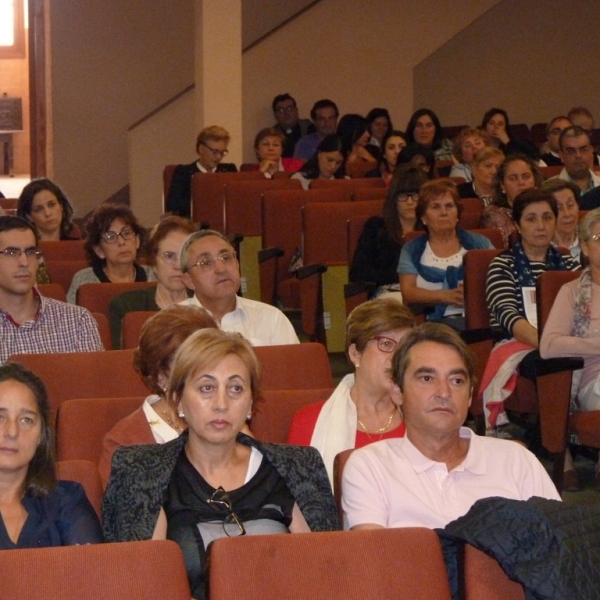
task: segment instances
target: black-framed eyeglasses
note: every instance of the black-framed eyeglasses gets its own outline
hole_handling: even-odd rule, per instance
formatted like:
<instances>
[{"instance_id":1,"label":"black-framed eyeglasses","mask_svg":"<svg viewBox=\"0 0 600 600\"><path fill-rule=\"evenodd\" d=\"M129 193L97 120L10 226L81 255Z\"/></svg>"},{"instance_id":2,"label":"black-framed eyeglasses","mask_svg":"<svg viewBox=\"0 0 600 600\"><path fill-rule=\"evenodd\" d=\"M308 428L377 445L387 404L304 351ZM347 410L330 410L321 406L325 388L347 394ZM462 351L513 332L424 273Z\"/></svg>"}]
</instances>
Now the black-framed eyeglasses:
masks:
<instances>
[{"instance_id":1,"label":"black-framed eyeglasses","mask_svg":"<svg viewBox=\"0 0 600 600\"><path fill-rule=\"evenodd\" d=\"M215 491L210 498L206 500L207 504L228 512L223 522L223 530L228 537L238 537L230 535L225 526L228 524L234 524L237 526L240 536L246 535L246 531L243 524L232 508L232 504L229 496L222 486L220 486Z\"/></svg>"},{"instance_id":2,"label":"black-framed eyeglasses","mask_svg":"<svg viewBox=\"0 0 600 600\"><path fill-rule=\"evenodd\" d=\"M225 266L232 265L236 258L236 251L231 251L229 252L223 252L215 258L209 257L204 257L194 264L190 266L188 270L190 270L195 267L199 267L203 271L208 271L213 270L218 260Z\"/></svg>"},{"instance_id":3,"label":"black-framed eyeglasses","mask_svg":"<svg viewBox=\"0 0 600 600\"><path fill-rule=\"evenodd\" d=\"M228 149L222 150L210 147L207 143L201 142L201 144L210 150L215 158L217 158L224 157L228 155Z\"/></svg>"},{"instance_id":4,"label":"black-framed eyeglasses","mask_svg":"<svg viewBox=\"0 0 600 600\"><path fill-rule=\"evenodd\" d=\"M384 336L376 336L371 339L376 340L378 349L382 352L387 353L392 353L397 348L398 342L391 338Z\"/></svg>"},{"instance_id":5,"label":"black-framed eyeglasses","mask_svg":"<svg viewBox=\"0 0 600 600\"><path fill-rule=\"evenodd\" d=\"M127 227L118 232L110 230L102 234L102 238L107 244L112 244L117 242L119 236L124 240L129 240L135 237L136 233L133 229Z\"/></svg>"},{"instance_id":6,"label":"black-framed eyeglasses","mask_svg":"<svg viewBox=\"0 0 600 600\"><path fill-rule=\"evenodd\" d=\"M0 251L0 255L4 256L8 258L20 258L23 253L27 259L39 259L42 255L42 251L35 247L26 248L24 249L13 247L8 247Z\"/></svg>"},{"instance_id":7,"label":"black-framed eyeglasses","mask_svg":"<svg viewBox=\"0 0 600 600\"><path fill-rule=\"evenodd\" d=\"M397 198L397 202L403 203L408 202L409 198L415 202L419 201L418 200L418 192L409 192L407 193L400 193Z\"/></svg>"}]
</instances>

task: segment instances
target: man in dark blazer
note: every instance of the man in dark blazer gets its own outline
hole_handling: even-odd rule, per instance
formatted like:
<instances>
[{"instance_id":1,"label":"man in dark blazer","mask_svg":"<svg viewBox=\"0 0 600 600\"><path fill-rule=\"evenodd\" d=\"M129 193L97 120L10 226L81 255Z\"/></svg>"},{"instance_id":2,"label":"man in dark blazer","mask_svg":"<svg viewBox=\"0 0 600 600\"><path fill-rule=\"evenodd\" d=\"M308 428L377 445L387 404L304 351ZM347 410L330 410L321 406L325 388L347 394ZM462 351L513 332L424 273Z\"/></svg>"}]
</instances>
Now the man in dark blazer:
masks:
<instances>
[{"instance_id":1,"label":"man in dark blazer","mask_svg":"<svg viewBox=\"0 0 600 600\"><path fill-rule=\"evenodd\" d=\"M238 171L233 163L222 163L223 158L228 154L228 146L230 139L230 135L224 128L217 126L211 126L202 130L198 135L196 143L196 151L199 157L197 161L186 165L180 164L175 168L166 201L166 211L176 215L189 218L191 214L191 177L196 173L233 172Z\"/></svg>"}]
</instances>

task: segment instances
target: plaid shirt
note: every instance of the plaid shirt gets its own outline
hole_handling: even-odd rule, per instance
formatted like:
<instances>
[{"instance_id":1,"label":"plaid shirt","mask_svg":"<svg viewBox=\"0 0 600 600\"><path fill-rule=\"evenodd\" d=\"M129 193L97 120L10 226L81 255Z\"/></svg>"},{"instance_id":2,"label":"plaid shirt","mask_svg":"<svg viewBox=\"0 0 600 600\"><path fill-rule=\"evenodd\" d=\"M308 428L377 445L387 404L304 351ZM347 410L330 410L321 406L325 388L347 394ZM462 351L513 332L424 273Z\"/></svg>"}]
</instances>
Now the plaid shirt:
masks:
<instances>
[{"instance_id":1,"label":"plaid shirt","mask_svg":"<svg viewBox=\"0 0 600 600\"><path fill-rule=\"evenodd\" d=\"M35 318L20 325L15 322L9 314L0 309L0 365L4 364L11 355L23 353L39 353L82 352L103 351L103 347L98 330L97 323L89 311L82 307L71 305L52 299L40 296L40 304L38 312Z\"/></svg>"}]
</instances>

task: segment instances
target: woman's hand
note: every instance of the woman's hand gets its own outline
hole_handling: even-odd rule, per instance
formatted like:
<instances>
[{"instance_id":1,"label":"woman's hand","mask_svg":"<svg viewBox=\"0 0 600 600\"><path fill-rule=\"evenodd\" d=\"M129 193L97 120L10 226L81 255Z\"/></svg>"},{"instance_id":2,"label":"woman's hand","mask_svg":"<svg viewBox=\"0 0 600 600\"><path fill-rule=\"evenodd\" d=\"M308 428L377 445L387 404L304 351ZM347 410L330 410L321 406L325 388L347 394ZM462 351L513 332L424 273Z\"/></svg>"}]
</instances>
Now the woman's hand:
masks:
<instances>
[{"instance_id":1,"label":"woman's hand","mask_svg":"<svg viewBox=\"0 0 600 600\"><path fill-rule=\"evenodd\" d=\"M498 140L503 144L507 144L510 140L506 131L506 130L497 128L492 134L492 137Z\"/></svg>"},{"instance_id":2,"label":"woman's hand","mask_svg":"<svg viewBox=\"0 0 600 600\"><path fill-rule=\"evenodd\" d=\"M464 305L464 293L462 281L457 288L446 290L443 292L446 298L445 303L453 306L462 308Z\"/></svg>"},{"instance_id":3,"label":"woman's hand","mask_svg":"<svg viewBox=\"0 0 600 600\"><path fill-rule=\"evenodd\" d=\"M279 165L278 161L269 160L264 158L260 163L259 170L264 173L272 175L279 170Z\"/></svg>"}]
</instances>

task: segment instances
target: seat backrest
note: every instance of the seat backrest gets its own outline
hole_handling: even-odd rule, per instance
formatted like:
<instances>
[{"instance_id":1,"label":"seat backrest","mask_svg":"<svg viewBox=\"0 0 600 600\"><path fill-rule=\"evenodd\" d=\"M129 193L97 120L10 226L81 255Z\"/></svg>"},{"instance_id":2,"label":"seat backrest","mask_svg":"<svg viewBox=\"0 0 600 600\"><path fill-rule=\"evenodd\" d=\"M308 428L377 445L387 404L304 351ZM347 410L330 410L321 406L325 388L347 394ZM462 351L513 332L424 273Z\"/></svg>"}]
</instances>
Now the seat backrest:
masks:
<instances>
[{"instance_id":1,"label":"seat backrest","mask_svg":"<svg viewBox=\"0 0 600 600\"><path fill-rule=\"evenodd\" d=\"M211 600L229 600L234 597L255 600L282 598L289 600L330 600L337 597L346 600L363 600L367 598L393 598L397 600L443 600L451 598L440 544L435 531L423 528L403 528L399 529L379 529L344 532L320 532L291 535L265 535L218 539L209 546L208 573L209 596Z\"/></svg>"},{"instance_id":2,"label":"seat backrest","mask_svg":"<svg viewBox=\"0 0 600 600\"><path fill-rule=\"evenodd\" d=\"M321 263L327 265L346 265L348 260L347 223L348 219L360 216L366 217L380 215L382 211L382 203L374 201L354 202L316 203L306 204L303 210L304 256L304 264Z\"/></svg>"},{"instance_id":3,"label":"seat backrest","mask_svg":"<svg viewBox=\"0 0 600 600\"><path fill-rule=\"evenodd\" d=\"M350 265L354 256L359 239L363 231L365 223L369 218L369 216L363 215L351 217L347 222L347 257L348 265Z\"/></svg>"},{"instance_id":4,"label":"seat backrest","mask_svg":"<svg viewBox=\"0 0 600 600\"><path fill-rule=\"evenodd\" d=\"M296 412L307 405L327 400L333 392L333 388L325 388L323 389L281 390L271 390L263 391L259 400L254 402L253 409L253 414L250 427L254 436L263 442L276 443L286 443L293 418Z\"/></svg>"},{"instance_id":5,"label":"seat backrest","mask_svg":"<svg viewBox=\"0 0 600 600\"><path fill-rule=\"evenodd\" d=\"M88 499L94 508L97 514L99 519L101 519L101 510L103 495L103 489L98 468L96 463L88 460L72 460L60 461L57 462L57 472L59 480L68 481L74 481L80 483L84 488Z\"/></svg>"},{"instance_id":6,"label":"seat backrest","mask_svg":"<svg viewBox=\"0 0 600 600\"><path fill-rule=\"evenodd\" d=\"M297 179L283 179L275 180L263 178L262 180L238 181L232 181L225 184L225 234L232 234L237 233L247 236L258 236L262 234L262 197L265 192L276 190L295 190L302 191L301 181Z\"/></svg>"},{"instance_id":7,"label":"seat backrest","mask_svg":"<svg viewBox=\"0 0 600 600\"><path fill-rule=\"evenodd\" d=\"M484 249L482 250L469 250L463 258L464 270L464 297L466 329L475 329L486 328L490 326L490 317L487 305L485 293L487 274L491 262L501 251L493 248L493 250Z\"/></svg>"},{"instance_id":8,"label":"seat backrest","mask_svg":"<svg viewBox=\"0 0 600 600\"><path fill-rule=\"evenodd\" d=\"M45 260L86 260L85 249L84 251L85 240L66 240L64 241L40 241L38 247L42 252Z\"/></svg>"},{"instance_id":9,"label":"seat backrest","mask_svg":"<svg viewBox=\"0 0 600 600\"><path fill-rule=\"evenodd\" d=\"M543 176L547 179L557 176L562 171L564 167L561 165L553 165L555 166L538 167Z\"/></svg>"},{"instance_id":10,"label":"seat backrest","mask_svg":"<svg viewBox=\"0 0 600 600\"><path fill-rule=\"evenodd\" d=\"M8 214L16 214L16 211L18 203L18 198L0 198L0 207Z\"/></svg>"},{"instance_id":11,"label":"seat backrest","mask_svg":"<svg viewBox=\"0 0 600 600\"><path fill-rule=\"evenodd\" d=\"M539 148L543 145L547 138L546 130L548 123L536 123L531 126L531 139Z\"/></svg>"},{"instance_id":12,"label":"seat backrest","mask_svg":"<svg viewBox=\"0 0 600 600\"><path fill-rule=\"evenodd\" d=\"M80 398L118 398L148 395L148 390L133 367L133 350L115 350L109 351L82 353L17 354L9 358L9 362L18 362L39 376L45 383L49 397L51 410L56 411L65 400Z\"/></svg>"},{"instance_id":13,"label":"seat backrest","mask_svg":"<svg viewBox=\"0 0 600 600\"><path fill-rule=\"evenodd\" d=\"M173 164L169 164L164 167L163 172L163 213L165 206L165 201L168 196L169 191L171 186L172 178L177 165Z\"/></svg>"},{"instance_id":14,"label":"seat backrest","mask_svg":"<svg viewBox=\"0 0 600 600\"><path fill-rule=\"evenodd\" d=\"M360 188L386 188L386 185L384 181L381 177L376 177L372 178L337 179L314 179L310 181L309 189L338 188L345 188L350 189L351 193Z\"/></svg>"},{"instance_id":15,"label":"seat backrest","mask_svg":"<svg viewBox=\"0 0 600 600\"><path fill-rule=\"evenodd\" d=\"M538 326L538 332L540 337L557 295L562 286L581 276L581 271L547 271L542 273L536 282L537 301L536 303Z\"/></svg>"},{"instance_id":16,"label":"seat backrest","mask_svg":"<svg viewBox=\"0 0 600 600\"><path fill-rule=\"evenodd\" d=\"M88 267L89 265L87 260L45 260L45 264L52 283L56 283L62 286L66 293L68 292L74 275L79 271Z\"/></svg>"},{"instance_id":17,"label":"seat backrest","mask_svg":"<svg viewBox=\"0 0 600 600\"><path fill-rule=\"evenodd\" d=\"M264 174L259 171L246 171L242 172L196 173L192 177L191 219L196 223L209 223L210 228L224 233L224 185L230 181L251 180L264 180Z\"/></svg>"},{"instance_id":18,"label":"seat backrest","mask_svg":"<svg viewBox=\"0 0 600 600\"><path fill-rule=\"evenodd\" d=\"M357 201L376 200L385 201L387 194L387 188L383 187L359 187L354 189L352 193L352 200Z\"/></svg>"},{"instance_id":19,"label":"seat backrest","mask_svg":"<svg viewBox=\"0 0 600 600\"><path fill-rule=\"evenodd\" d=\"M125 314L122 323L122 349L132 349L138 346L142 328L145 322L154 315L155 315L157 311L133 311Z\"/></svg>"},{"instance_id":20,"label":"seat backrest","mask_svg":"<svg viewBox=\"0 0 600 600\"><path fill-rule=\"evenodd\" d=\"M528 125L523 123L517 124L511 124L510 129L514 137L524 139L531 141L531 132Z\"/></svg>"},{"instance_id":21,"label":"seat backrest","mask_svg":"<svg viewBox=\"0 0 600 600\"><path fill-rule=\"evenodd\" d=\"M77 291L77 304L86 308L91 312L103 313L109 319L109 305L112 298L128 291L156 286L156 282L144 281L146 282L102 283L86 283L80 286Z\"/></svg>"},{"instance_id":22,"label":"seat backrest","mask_svg":"<svg viewBox=\"0 0 600 600\"><path fill-rule=\"evenodd\" d=\"M508 577L499 564L494 558L466 543L464 559L464 600L525 600L525 594L523 586L517 582L513 581Z\"/></svg>"},{"instance_id":23,"label":"seat backrest","mask_svg":"<svg viewBox=\"0 0 600 600\"><path fill-rule=\"evenodd\" d=\"M65 291L61 285L57 283L49 283L45 284L38 284L37 288L40 294L45 297L54 299L62 302L66 302L66 295Z\"/></svg>"},{"instance_id":24,"label":"seat backrest","mask_svg":"<svg viewBox=\"0 0 600 600\"><path fill-rule=\"evenodd\" d=\"M315 389L330 389L334 387L331 369L326 349L322 344L311 342L298 344L273 346L259 346L254 349L261 365L261 386L263 391L274 390Z\"/></svg>"},{"instance_id":25,"label":"seat backrest","mask_svg":"<svg viewBox=\"0 0 600 600\"><path fill-rule=\"evenodd\" d=\"M97 324L100 337L105 350L113 350L112 341L109 322L108 319L104 314L96 312L91 313L95 320Z\"/></svg>"},{"instance_id":26,"label":"seat backrest","mask_svg":"<svg viewBox=\"0 0 600 600\"><path fill-rule=\"evenodd\" d=\"M102 442L105 434L109 431L122 419L126 417L139 408L144 400L144 395L135 397L70 399L63 402L58 409L56 436L57 460L62 461L81 460L90 461L98 465L102 452Z\"/></svg>"},{"instance_id":27,"label":"seat backrest","mask_svg":"<svg viewBox=\"0 0 600 600\"><path fill-rule=\"evenodd\" d=\"M106 544L97 544L0 551L0 577L2 581L2 597L23 600L37 600L41 598L67 600L106 600L114 598L126 598L130 600L190 600L190 591L181 549L175 542L168 540L155 540Z\"/></svg>"},{"instance_id":28,"label":"seat backrest","mask_svg":"<svg viewBox=\"0 0 600 600\"><path fill-rule=\"evenodd\" d=\"M302 208L309 202L335 202L350 201L351 193L348 188L332 188L334 189L299 191L285 190L269 191L264 194L262 204L262 248L279 247L285 252L278 261L277 274L277 281L282 281L290 276L288 270L292 256L297 248L302 246Z\"/></svg>"},{"instance_id":29,"label":"seat backrest","mask_svg":"<svg viewBox=\"0 0 600 600\"><path fill-rule=\"evenodd\" d=\"M333 491L340 520L343 524L342 495L342 491L343 471L346 463L351 454L354 450L352 447L351 449L345 450L337 454L334 459L333 472Z\"/></svg>"}]
</instances>

